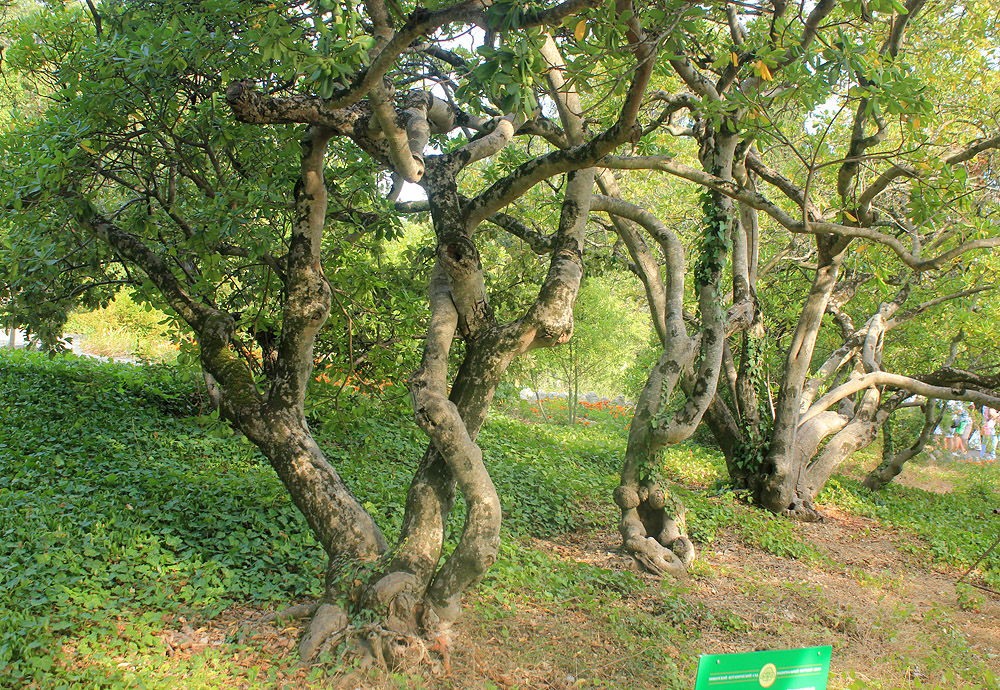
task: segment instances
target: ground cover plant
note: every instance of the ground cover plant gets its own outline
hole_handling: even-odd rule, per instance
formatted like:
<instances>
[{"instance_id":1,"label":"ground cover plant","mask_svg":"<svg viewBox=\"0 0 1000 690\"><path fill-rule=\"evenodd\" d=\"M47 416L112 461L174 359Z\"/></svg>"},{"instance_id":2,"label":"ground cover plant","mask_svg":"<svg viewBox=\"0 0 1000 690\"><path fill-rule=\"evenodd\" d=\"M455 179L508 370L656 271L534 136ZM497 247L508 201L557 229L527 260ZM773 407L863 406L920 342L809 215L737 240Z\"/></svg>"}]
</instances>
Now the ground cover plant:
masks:
<instances>
[{"instance_id":1,"label":"ground cover plant","mask_svg":"<svg viewBox=\"0 0 1000 690\"><path fill-rule=\"evenodd\" d=\"M954 590L954 581L1000 526L985 513L995 499L999 477L994 465L919 465L903 474L904 484L880 495L865 491L856 477L841 476L822 498L832 524L801 526L750 509L733 493L716 489L726 463L719 452L688 441L665 454L661 471L685 492L691 534L702 554L689 580L663 583L635 571L630 558L618 553L607 507L620 460L622 423L613 417L590 426L537 424L502 415L483 428L485 460L503 487L506 532L498 561L461 625L467 640L450 657L450 673L431 663L389 671L356 669L330 653L314 669L298 671L286 654L303 630L296 622L251 623L286 603L318 598L317 573L301 567L319 547L269 467L253 446L206 414L193 380L175 370L0 352L0 402L6 423L0 431L0 585L0 687L231 688L310 687L449 688L689 687L698 653L815 643L835 645L834 688L907 688L918 679L930 686L994 688L998 603L977 589ZM359 396L348 424L334 416L312 418L324 450L347 464L345 476L388 534L399 527L403 512L396 484L408 481L421 432L400 422L401 411ZM981 566L976 582L996 584L1000 561L994 557ZM883 658L869 661L869 648L884 650ZM449 542L454 543L461 525L450 525Z\"/></svg>"},{"instance_id":2,"label":"ground cover plant","mask_svg":"<svg viewBox=\"0 0 1000 690\"><path fill-rule=\"evenodd\" d=\"M210 416L191 379L167 368L120 365L18 352L4 353L0 373L2 409L6 423L0 435L0 501L5 519L3 534L3 610L0 626L0 665L7 683L54 678L87 686L122 674L101 664L74 669L61 650L67 634L74 639L74 652L85 655L100 640L122 636L121 655L160 643L148 633L162 623L160 614L210 617L234 604L278 602L319 596L316 570L293 565L284 577L279 571L320 548L255 447ZM602 456L591 439L562 434L540 439L506 419L487 429L487 459L510 502L503 505L508 535L551 535L592 524L583 504L613 487L615 456ZM318 437L330 455L343 461L357 495L389 534L399 531L403 512L401 487L407 484L421 433L413 424L401 425L398 410L392 415L351 417L349 426L317 419ZM578 465L571 475L555 471L555 462ZM121 632L122 621L134 618L138 629ZM452 547L462 525L450 523Z\"/></svg>"},{"instance_id":3,"label":"ground cover plant","mask_svg":"<svg viewBox=\"0 0 1000 690\"><path fill-rule=\"evenodd\" d=\"M955 321L924 330L921 316L968 307L995 284L996 261L980 250L1000 246L993 161L1000 144L991 95L997 85L995 1L971 3L960 12L926 0L712 3L569 0L434 3L336 0L58 3L12 0L0 24L5 73L0 139L7 170L0 188L0 299L5 323L26 326L51 346L75 303L96 304L123 286L160 309L186 337L180 359L199 363L210 402L271 464L324 551L323 601L299 612L313 622L298 651L308 661L326 642L349 638L370 662L449 653L465 594L482 581L499 554L503 513L533 499L498 494L504 463L476 441L506 370L530 351L568 345L562 376L572 388L635 363L615 360L644 331L599 313L636 316L638 285L620 292L627 299L589 313L579 301L586 268L595 286L626 269L639 278L655 346L628 433L615 500L622 544L649 572L683 576L696 560L681 492L660 476L660 452L685 442L707 416L732 479L771 513L816 519L815 499L839 463L869 442L912 394L1000 406L991 356L945 348L963 333ZM358 501L328 455L309 422L318 352L346 375L406 382L416 422L427 438L408 482L385 478L380 486L407 494L382 504ZM602 331L606 365L588 374L598 355L580 356L590 325ZM935 344L917 357L893 340L905 337ZM523 514L541 520L551 509L541 503ZM991 334L968 330L975 348ZM576 477L557 483L577 492Z\"/></svg>"},{"instance_id":4,"label":"ground cover plant","mask_svg":"<svg viewBox=\"0 0 1000 690\"><path fill-rule=\"evenodd\" d=\"M99 364L82 360L4 353L0 375L5 426L0 434L3 466L0 495L3 513L3 614L0 618L0 662L7 685L41 679L99 685L118 675L113 666L75 670L60 650L66 634L72 634L79 655L98 642L121 638L121 652L149 646L148 627L164 613L219 610L240 599L281 600L309 593L315 573L294 568L284 576L277 572L290 553L315 552L316 546L252 446L198 424L199 403L190 379L168 369ZM242 493L252 502L242 506L231 500Z\"/></svg>"}]
</instances>

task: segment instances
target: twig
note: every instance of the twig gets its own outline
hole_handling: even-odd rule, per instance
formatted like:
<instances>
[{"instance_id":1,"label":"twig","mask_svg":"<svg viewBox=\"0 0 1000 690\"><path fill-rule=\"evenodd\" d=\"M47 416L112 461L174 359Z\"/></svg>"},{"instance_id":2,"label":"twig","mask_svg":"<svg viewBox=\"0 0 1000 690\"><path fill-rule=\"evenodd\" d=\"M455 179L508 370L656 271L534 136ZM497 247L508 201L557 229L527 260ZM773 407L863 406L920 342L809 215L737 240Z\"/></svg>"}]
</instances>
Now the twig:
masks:
<instances>
[{"instance_id":1,"label":"twig","mask_svg":"<svg viewBox=\"0 0 1000 690\"><path fill-rule=\"evenodd\" d=\"M956 585L962 583L965 578L1000 544L1000 535L998 535L997 539L967 571L956 581ZM968 582L969 585L994 594L1000 595L1000 592L987 587L970 582Z\"/></svg>"}]
</instances>

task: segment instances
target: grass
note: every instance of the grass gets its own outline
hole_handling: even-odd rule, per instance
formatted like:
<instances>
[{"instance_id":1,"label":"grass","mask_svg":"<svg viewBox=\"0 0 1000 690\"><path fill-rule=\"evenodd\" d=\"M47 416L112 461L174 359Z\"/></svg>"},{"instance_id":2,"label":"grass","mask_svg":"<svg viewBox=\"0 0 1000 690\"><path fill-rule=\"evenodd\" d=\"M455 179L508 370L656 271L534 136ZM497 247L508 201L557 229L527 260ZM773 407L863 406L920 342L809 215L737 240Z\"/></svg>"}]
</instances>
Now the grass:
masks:
<instances>
[{"instance_id":1,"label":"grass","mask_svg":"<svg viewBox=\"0 0 1000 690\"><path fill-rule=\"evenodd\" d=\"M6 525L0 532L0 687L44 682L53 686L104 687L127 685L130 671L118 668L116 659L140 657L159 647L164 617L204 621L231 607L249 603L258 606L317 596L324 557L276 478L254 447L203 415L189 380L171 368L99 363L70 357L52 359L20 352L1 355L0 398L6 423L0 430L0 506ZM553 427L540 434L515 433L518 423L502 418L488 424L482 435L486 458L503 498L508 535L550 535L591 525L596 516L585 507L596 495L610 493L618 460L578 429ZM316 418L317 438L388 535L399 531L406 488L426 441L407 418L355 412L347 422ZM486 588L494 593L522 586L517 580L533 557L527 546L507 548ZM585 588L592 599L609 573L572 577L564 571L562 583L552 582L553 596L561 596L566 587ZM449 527L453 536L460 531L460 514ZM82 655L89 661L81 667L68 660Z\"/></svg>"},{"instance_id":2,"label":"grass","mask_svg":"<svg viewBox=\"0 0 1000 690\"><path fill-rule=\"evenodd\" d=\"M939 469L937 474L948 478L953 487L948 493L935 493L894 482L878 494L866 490L857 478L839 477L831 480L818 497L821 504L834 505L853 513L874 518L885 524L919 536L920 540L909 547L913 552L964 569L971 567L1000 537L1000 515L993 513L1000 505L1000 468L996 465L984 465L956 462ZM995 551L977 567L975 575L991 588L1000 589L1000 552ZM926 469L928 460L921 464Z\"/></svg>"},{"instance_id":3,"label":"grass","mask_svg":"<svg viewBox=\"0 0 1000 690\"><path fill-rule=\"evenodd\" d=\"M338 662L303 673L293 669L295 627L241 628L264 610L317 596L324 557L272 472L253 447L203 413L191 380L172 367L105 364L19 352L0 355L0 515L0 688L262 688L327 686ZM746 507L731 494L714 495L711 487L725 467L717 453L693 443L678 445L664 456L664 472L680 486L701 556L689 583L656 583L628 569L628 561L612 552L617 514L609 499L620 465L627 419L606 414L585 425L527 423L515 416L495 415L479 438L503 502L505 530L501 556L467 606L462 633L468 644L453 679L435 679L420 671L381 675L358 684L364 687L689 687L698 651L728 644L779 644L786 628L803 639L856 639L868 627L855 608L843 609L825 584L800 583L801 578L756 568L779 565L846 581L882 597L902 597L908 588L899 569L876 571L841 564L801 526ZM831 483L821 500L851 514L923 537L911 541L915 560L971 565L995 533L976 520L996 501L996 468L955 465L942 469L957 488L945 496L902 485L872 496L848 476ZM390 537L399 530L407 484L426 440L400 408L382 407L352 391L340 414L312 412L318 440ZM975 663L954 623L991 604L978 590L964 589L926 614L913 644L940 651L943 661L922 672L962 671ZM750 608L780 601L806 611L802 623L761 627ZM904 629L912 617L903 604L877 610L882 630ZM994 557L981 568L987 582L995 583L1000 566ZM751 560L735 565L725 555L739 552ZM458 513L449 526L452 540L461 531ZM861 676L859 687L891 687ZM200 640L194 651L178 642L183 637ZM838 688L856 682L842 674ZM874 641L890 645L888 632Z\"/></svg>"}]
</instances>

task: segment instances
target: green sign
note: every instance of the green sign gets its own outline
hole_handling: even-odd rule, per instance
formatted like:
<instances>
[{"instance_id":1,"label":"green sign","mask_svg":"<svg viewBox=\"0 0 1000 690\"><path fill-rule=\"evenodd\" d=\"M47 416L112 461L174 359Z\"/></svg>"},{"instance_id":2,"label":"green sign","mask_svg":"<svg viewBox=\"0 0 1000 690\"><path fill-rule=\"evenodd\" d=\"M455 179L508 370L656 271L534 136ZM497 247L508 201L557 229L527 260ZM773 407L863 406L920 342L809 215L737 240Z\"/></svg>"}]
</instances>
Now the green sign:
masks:
<instances>
[{"instance_id":1,"label":"green sign","mask_svg":"<svg viewBox=\"0 0 1000 690\"><path fill-rule=\"evenodd\" d=\"M798 649L737 654L701 655L695 690L757 690L762 687L771 690L826 690L831 656L831 646Z\"/></svg>"}]
</instances>

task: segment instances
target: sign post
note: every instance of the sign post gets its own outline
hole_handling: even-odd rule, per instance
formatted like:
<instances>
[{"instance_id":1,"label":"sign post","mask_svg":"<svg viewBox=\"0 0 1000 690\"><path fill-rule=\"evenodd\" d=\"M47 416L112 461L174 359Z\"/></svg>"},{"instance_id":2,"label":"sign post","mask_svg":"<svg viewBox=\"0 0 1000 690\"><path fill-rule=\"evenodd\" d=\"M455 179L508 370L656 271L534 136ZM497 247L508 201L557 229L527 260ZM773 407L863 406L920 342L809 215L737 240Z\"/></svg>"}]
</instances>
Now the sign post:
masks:
<instances>
[{"instance_id":1,"label":"sign post","mask_svg":"<svg viewBox=\"0 0 1000 690\"><path fill-rule=\"evenodd\" d=\"M826 690L832 649L830 646L797 649L735 654L702 655L699 661L698 672L695 690L755 690L762 688L769 690Z\"/></svg>"}]
</instances>

